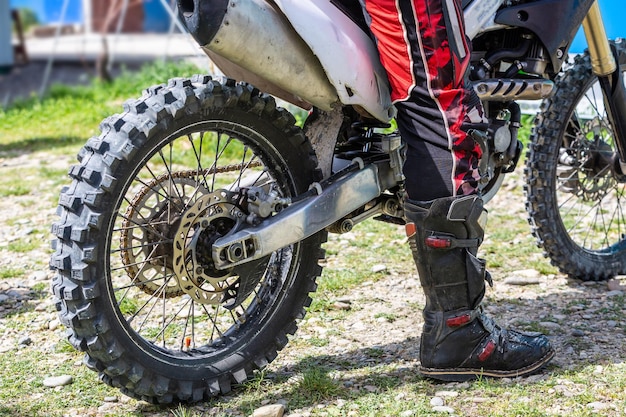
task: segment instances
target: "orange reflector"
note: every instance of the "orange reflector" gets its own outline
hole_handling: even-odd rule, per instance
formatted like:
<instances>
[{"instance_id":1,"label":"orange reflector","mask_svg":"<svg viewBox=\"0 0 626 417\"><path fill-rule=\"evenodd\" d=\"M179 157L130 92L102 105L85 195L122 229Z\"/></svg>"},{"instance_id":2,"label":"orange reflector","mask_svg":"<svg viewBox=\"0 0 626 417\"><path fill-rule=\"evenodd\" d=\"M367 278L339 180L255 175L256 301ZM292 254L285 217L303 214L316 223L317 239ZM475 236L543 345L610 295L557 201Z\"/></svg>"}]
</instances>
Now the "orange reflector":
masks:
<instances>
[{"instance_id":1,"label":"orange reflector","mask_svg":"<svg viewBox=\"0 0 626 417\"><path fill-rule=\"evenodd\" d=\"M415 223L406 223L405 225L405 229L407 237L411 237L415 235L416 233L416 228Z\"/></svg>"}]
</instances>

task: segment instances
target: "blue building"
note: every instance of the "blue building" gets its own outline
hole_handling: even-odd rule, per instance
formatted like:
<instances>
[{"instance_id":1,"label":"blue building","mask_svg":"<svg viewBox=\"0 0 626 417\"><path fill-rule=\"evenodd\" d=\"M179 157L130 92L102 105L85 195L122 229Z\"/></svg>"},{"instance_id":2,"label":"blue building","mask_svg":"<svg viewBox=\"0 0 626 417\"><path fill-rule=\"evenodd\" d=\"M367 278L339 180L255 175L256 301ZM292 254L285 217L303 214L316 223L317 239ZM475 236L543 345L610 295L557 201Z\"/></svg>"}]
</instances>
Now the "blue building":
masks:
<instances>
[{"instance_id":1,"label":"blue building","mask_svg":"<svg viewBox=\"0 0 626 417\"><path fill-rule=\"evenodd\" d=\"M138 12L134 11L135 16L129 15L126 19L140 19L140 22L133 25L135 31L139 29L144 32L166 32L170 29L171 21L169 13L163 6L161 0L143 0ZM69 0L62 24L83 24L88 32L95 25L95 21L102 15L102 10L107 8L109 3L101 0ZM58 23L61 19L62 10L65 0L9 0L10 8L29 8L36 14L40 22L44 24L51 24ZM170 5L170 0L165 1Z\"/></svg>"},{"instance_id":2,"label":"blue building","mask_svg":"<svg viewBox=\"0 0 626 417\"><path fill-rule=\"evenodd\" d=\"M37 16L39 21L46 24L59 22L61 15L61 11L64 0L10 0L10 4L11 8L27 8L33 11ZM81 23L84 21L83 14L82 0L69 0L64 23Z\"/></svg>"}]
</instances>

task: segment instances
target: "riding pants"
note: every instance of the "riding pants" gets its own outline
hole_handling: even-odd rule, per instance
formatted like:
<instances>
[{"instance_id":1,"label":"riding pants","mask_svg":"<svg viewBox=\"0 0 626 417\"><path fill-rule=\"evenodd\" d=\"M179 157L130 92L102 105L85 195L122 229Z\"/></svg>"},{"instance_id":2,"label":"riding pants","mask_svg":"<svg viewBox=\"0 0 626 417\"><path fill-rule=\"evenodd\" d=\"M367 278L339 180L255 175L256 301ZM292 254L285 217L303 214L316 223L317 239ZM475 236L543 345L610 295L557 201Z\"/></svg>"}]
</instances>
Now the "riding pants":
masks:
<instances>
[{"instance_id":1,"label":"riding pants","mask_svg":"<svg viewBox=\"0 0 626 417\"><path fill-rule=\"evenodd\" d=\"M480 147L466 131L472 127L487 128L480 101L474 91L465 87L464 76L470 60L470 47L465 35L463 14L460 0L364 0L371 30L377 41L381 62L387 71L392 93L392 99L397 109L397 121L400 132L407 146L406 162L404 166L405 186L409 198L413 200L430 200L442 197L473 194L477 191L479 177L478 164L482 153Z\"/></svg>"}]
</instances>

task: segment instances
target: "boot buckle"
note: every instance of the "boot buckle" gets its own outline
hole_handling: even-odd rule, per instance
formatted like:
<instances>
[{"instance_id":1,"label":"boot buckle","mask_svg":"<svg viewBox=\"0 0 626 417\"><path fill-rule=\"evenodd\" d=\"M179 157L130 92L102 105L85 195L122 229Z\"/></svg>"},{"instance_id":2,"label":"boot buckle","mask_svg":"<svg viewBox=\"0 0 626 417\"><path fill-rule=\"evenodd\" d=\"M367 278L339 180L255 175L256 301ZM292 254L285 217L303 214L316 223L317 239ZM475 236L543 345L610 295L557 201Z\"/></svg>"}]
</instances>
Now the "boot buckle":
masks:
<instances>
[{"instance_id":1,"label":"boot buckle","mask_svg":"<svg viewBox=\"0 0 626 417\"><path fill-rule=\"evenodd\" d=\"M490 339L485 346L482 351L478 356L478 361L482 362L486 361L489 358L496 348L496 343L492 340Z\"/></svg>"},{"instance_id":2,"label":"boot buckle","mask_svg":"<svg viewBox=\"0 0 626 417\"><path fill-rule=\"evenodd\" d=\"M445 322L448 327L453 328L461 327L472 322L475 319L481 316L481 309L479 308L477 309L471 310L457 311L455 315L446 319Z\"/></svg>"},{"instance_id":3,"label":"boot buckle","mask_svg":"<svg viewBox=\"0 0 626 417\"><path fill-rule=\"evenodd\" d=\"M430 237L426 237L425 242L426 245L432 248L438 249L442 249L451 248L452 246L452 239L447 237L429 236Z\"/></svg>"},{"instance_id":4,"label":"boot buckle","mask_svg":"<svg viewBox=\"0 0 626 417\"><path fill-rule=\"evenodd\" d=\"M455 328L456 327L460 327L468 323L472 320L472 315L468 313L462 315L450 318L446 320L446 325L449 327Z\"/></svg>"},{"instance_id":5,"label":"boot buckle","mask_svg":"<svg viewBox=\"0 0 626 417\"><path fill-rule=\"evenodd\" d=\"M436 249L468 248L477 248L479 245L479 239L458 239L454 237L450 236L431 235L425 238L425 242L426 246Z\"/></svg>"}]
</instances>

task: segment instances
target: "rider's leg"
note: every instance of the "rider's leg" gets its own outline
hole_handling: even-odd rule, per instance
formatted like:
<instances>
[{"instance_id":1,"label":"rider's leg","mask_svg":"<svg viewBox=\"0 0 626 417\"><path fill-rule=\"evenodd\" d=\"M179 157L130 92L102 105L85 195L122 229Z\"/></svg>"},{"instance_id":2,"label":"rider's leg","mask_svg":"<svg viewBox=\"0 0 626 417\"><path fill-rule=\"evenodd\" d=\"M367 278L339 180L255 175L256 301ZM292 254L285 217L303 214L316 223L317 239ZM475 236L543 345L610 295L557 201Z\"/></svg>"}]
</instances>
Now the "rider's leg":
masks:
<instances>
[{"instance_id":1,"label":"rider's leg","mask_svg":"<svg viewBox=\"0 0 626 417\"><path fill-rule=\"evenodd\" d=\"M545 336L504 330L483 315L480 306L485 290L484 262L475 257L484 234L481 219L486 218L481 198L476 194L479 180L478 163L482 152L468 131L487 128L481 105L473 90L466 89L463 78L468 65L470 52L464 33L460 0L364 0L371 19L371 29L377 39L382 63L387 70L392 88L392 97L398 110L397 123L407 147L405 172L407 234L427 301L424 311L425 322L420 351L421 369L424 374L445 380L462 380L482 375L497 376L515 376L527 374L538 369L550 360L554 352Z\"/></svg>"},{"instance_id":2,"label":"rider's leg","mask_svg":"<svg viewBox=\"0 0 626 417\"><path fill-rule=\"evenodd\" d=\"M407 219L407 233L426 299L423 329L420 348L421 372L434 378L457 381L481 376L504 377L516 377L534 372L550 360L555 353L546 338L539 334L525 334L503 329L482 313L481 303L485 292L485 279L491 281L484 267L484 261L475 257L484 234L483 229L485 213L481 199L475 195L441 198L429 201L406 201L405 206L405 215Z\"/></svg>"}]
</instances>

